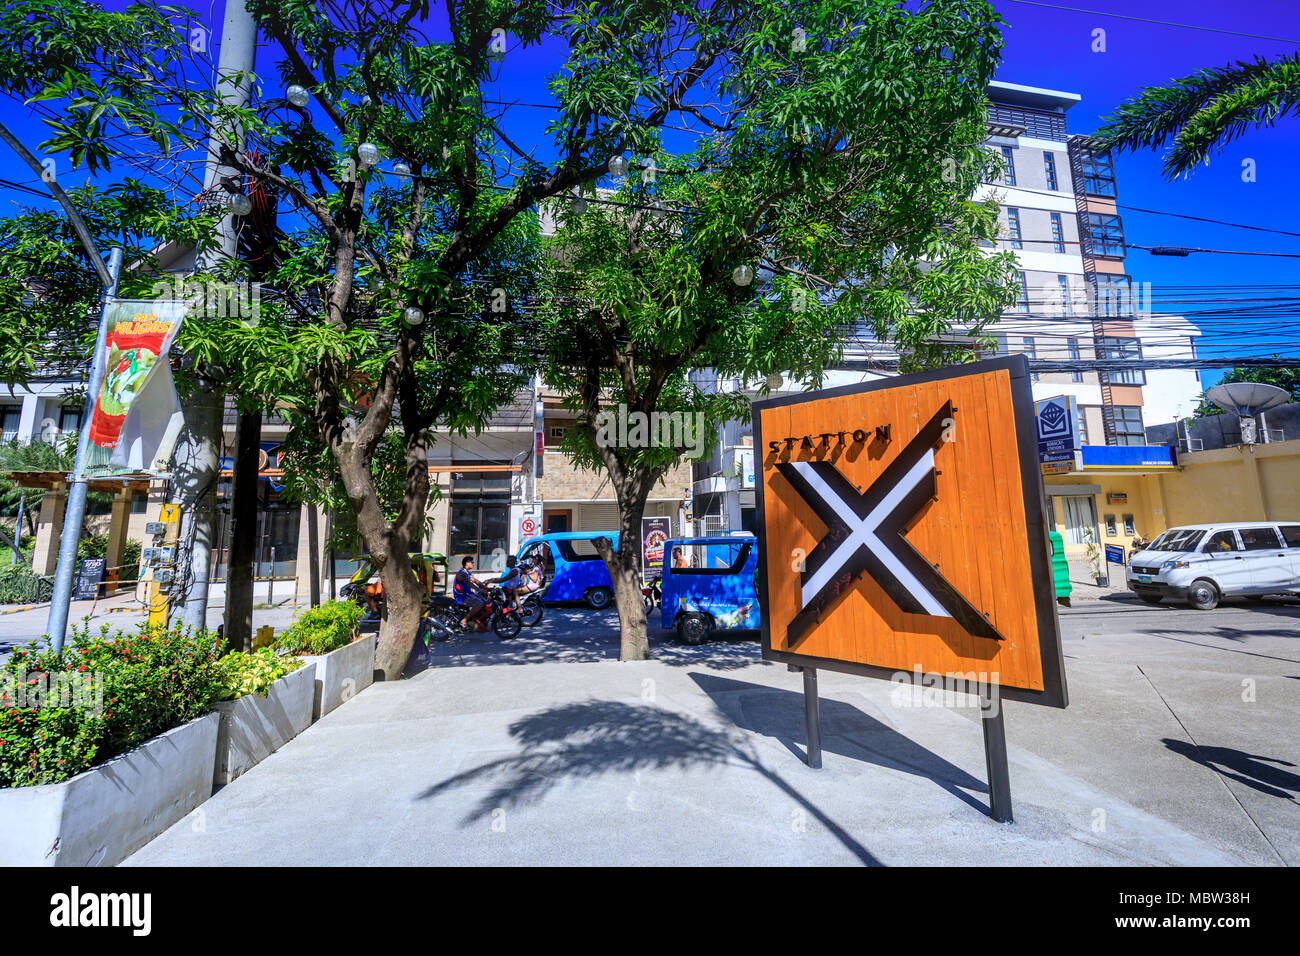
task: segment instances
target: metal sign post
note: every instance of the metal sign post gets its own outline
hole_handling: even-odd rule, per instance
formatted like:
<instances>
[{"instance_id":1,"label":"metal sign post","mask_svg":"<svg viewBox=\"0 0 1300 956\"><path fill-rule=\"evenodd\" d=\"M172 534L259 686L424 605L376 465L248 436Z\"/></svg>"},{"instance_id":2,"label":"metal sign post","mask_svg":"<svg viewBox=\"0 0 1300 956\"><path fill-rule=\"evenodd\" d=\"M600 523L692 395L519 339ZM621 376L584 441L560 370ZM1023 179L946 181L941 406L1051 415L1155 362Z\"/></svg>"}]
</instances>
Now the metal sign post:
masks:
<instances>
[{"instance_id":1,"label":"metal sign post","mask_svg":"<svg viewBox=\"0 0 1300 956\"><path fill-rule=\"evenodd\" d=\"M1005 824L1013 822L1011 795L1003 712L1000 699L995 695L986 694L980 697L981 719L986 757L986 769L990 795L990 808L992 819Z\"/></svg>"},{"instance_id":2,"label":"metal sign post","mask_svg":"<svg viewBox=\"0 0 1300 956\"><path fill-rule=\"evenodd\" d=\"M46 630L49 643L56 652L62 650L66 636L67 622L77 562L77 553L85 512L87 489L87 479L84 473L91 420L106 370L107 360L106 344L110 306L117 293L122 265L122 249L116 246L111 252L108 266L110 281L102 293L98 329L73 469L69 479L69 492L61 534L58 560Z\"/></svg>"}]
</instances>

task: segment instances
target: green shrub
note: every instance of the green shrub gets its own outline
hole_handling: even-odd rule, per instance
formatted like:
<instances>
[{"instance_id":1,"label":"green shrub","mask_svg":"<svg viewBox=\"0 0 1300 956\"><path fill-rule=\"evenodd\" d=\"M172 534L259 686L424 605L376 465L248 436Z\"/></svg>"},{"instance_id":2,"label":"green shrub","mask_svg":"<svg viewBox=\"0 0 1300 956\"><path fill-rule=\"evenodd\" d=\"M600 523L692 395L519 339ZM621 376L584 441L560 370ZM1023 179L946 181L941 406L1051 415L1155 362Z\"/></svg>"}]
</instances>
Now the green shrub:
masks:
<instances>
[{"instance_id":1,"label":"green shrub","mask_svg":"<svg viewBox=\"0 0 1300 956\"><path fill-rule=\"evenodd\" d=\"M197 634L146 625L136 631L111 634L105 625L95 639L84 624L80 630L74 627L70 645L60 652L30 648L16 650L0 667L0 788L58 783L210 711L219 688L214 636L205 631ZM64 694L44 690L60 685Z\"/></svg>"},{"instance_id":2,"label":"green shrub","mask_svg":"<svg viewBox=\"0 0 1300 956\"><path fill-rule=\"evenodd\" d=\"M308 610L275 639L275 647L288 653L310 655L324 654L347 645L354 639L357 626L366 609L353 601L330 601Z\"/></svg>"},{"instance_id":3,"label":"green shrub","mask_svg":"<svg viewBox=\"0 0 1300 956\"><path fill-rule=\"evenodd\" d=\"M35 575L30 564L23 563L0 566L0 603L34 604L49 600L52 593L52 580Z\"/></svg>"},{"instance_id":4,"label":"green shrub","mask_svg":"<svg viewBox=\"0 0 1300 956\"><path fill-rule=\"evenodd\" d=\"M232 700L252 693L267 696L271 685L277 680L302 666L304 662L293 657L277 655L272 648L266 647L247 653L240 651L230 652L216 662L220 685L216 700Z\"/></svg>"}]
</instances>

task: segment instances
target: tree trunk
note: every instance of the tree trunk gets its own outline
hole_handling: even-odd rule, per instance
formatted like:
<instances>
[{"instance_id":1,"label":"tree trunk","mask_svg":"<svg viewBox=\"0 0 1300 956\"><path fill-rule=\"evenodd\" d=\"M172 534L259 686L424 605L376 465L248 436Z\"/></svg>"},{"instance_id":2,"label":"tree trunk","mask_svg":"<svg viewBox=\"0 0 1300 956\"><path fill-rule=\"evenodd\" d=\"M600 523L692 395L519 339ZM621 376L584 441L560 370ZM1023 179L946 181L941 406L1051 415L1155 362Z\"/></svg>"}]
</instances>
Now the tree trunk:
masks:
<instances>
[{"instance_id":1,"label":"tree trunk","mask_svg":"<svg viewBox=\"0 0 1300 956\"><path fill-rule=\"evenodd\" d=\"M620 660L645 660L649 658L649 647L646 615L640 577L640 524L647 492L637 490L639 485L629 481L615 483L620 516L620 541L617 549L605 547L600 549L611 577L615 604L620 619Z\"/></svg>"},{"instance_id":2,"label":"tree trunk","mask_svg":"<svg viewBox=\"0 0 1300 956\"><path fill-rule=\"evenodd\" d=\"M238 651L252 651L252 609L254 594L254 561L257 536L261 415L260 411L240 414L238 418L229 515L231 529L230 548L227 558L227 586L224 616L224 638L228 649Z\"/></svg>"},{"instance_id":3,"label":"tree trunk","mask_svg":"<svg viewBox=\"0 0 1300 956\"><path fill-rule=\"evenodd\" d=\"M425 596L419 582L411 571L406 555L402 553L393 557L380 572L384 590L386 615L381 627L379 644L376 651L375 665L384 675L385 680L399 679L411 653L424 607Z\"/></svg>"}]
</instances>

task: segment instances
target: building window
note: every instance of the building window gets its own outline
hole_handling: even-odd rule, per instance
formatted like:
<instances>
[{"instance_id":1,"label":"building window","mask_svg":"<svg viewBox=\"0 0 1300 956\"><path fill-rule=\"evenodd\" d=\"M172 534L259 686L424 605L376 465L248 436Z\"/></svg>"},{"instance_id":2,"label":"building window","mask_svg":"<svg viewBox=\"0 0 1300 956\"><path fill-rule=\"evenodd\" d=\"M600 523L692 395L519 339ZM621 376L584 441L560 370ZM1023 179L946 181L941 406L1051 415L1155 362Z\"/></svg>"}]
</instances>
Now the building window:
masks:
<instances>
[{"instance_id":1,"label":"building window","mask_svg":"<svg viewBox=\"0 0 1300 956\"><path fill-rule=\"evenodd\" d=\"M1017 272L1020 289L1020 298L1017 307L1020 312L1027 313L1030 311L1029 306L1029 300L1026 274L1023 271Z\"/></svg>"},{"instance_id":2,"label":"building window","mask_svg":"<svg viewBox=\"0 0 1300 956\"><path fill-rule=\"evenodd\" d=\"M1074 545L1086 545L1095 533L1095 526L1093 499L1088 496L1061 496L1065 521L1065 542Z\"/></svg>"},{"instance_id":3,"label":"building window","mask_svg":"<svg viewBox=\"0 0 1300 956\"><path fill-rule=\"evenodd\" d=\"M134 515L146 513L148 508L148 498L147 494L136 494L131 497L130 513Z\"/></svg>"},{"instance_id":4,"label":"building window","mask_svg":"<svg viewBox=\"0 0 1300 956\"><path fill-rule=\"evenodd\" d=\"M509 541L510 473L456 472L453 477L449 513L449 545L453 567L458 569L462 557L473 556L479 569L502 569Z\"/></svg>"},{"instance_id":5,"label":"building window","mask_svg":"<svg viewBox=\"0 0 1300 956\"><path fill-rule=\"evenodd\" d=\"M1126 254L1121 220L1119 216L1095 213L1088 213L1084 224L1093 247L1093 254L1106 257L1123 258Z\"/></svg>"},{"instance_id":6,"label":"building window","mask_svg":"<svg viewBox=\"0 0 1300 956\"><path fill-rule=\"evenodd\" d=\"M1058 191L1059 187L1054 155L1051 151L1044 151L1044 159L1047 185L1050 190Z\"/></svg>"},{"instance_id":7,"label":"building window","mask_svg":"<svg viewBox=\"0 0 1300 956\"><path fill-rule=\"evenodd\" d=\"M1032 337L1022 337L1022 351L1031 362L1037 358L1035 342ZM1031 381L1039 381L1039 374L1036 372L1031 372Z\"/></svg>"},{"instance_id":8,"label":"building window","mask_svg":"<svg viewBox=\"0 0 1300 956\"><path fill-rule=\"evenodd\" d=\"M15 405L0 406L0 441L7 442L17 440L21 417L21 406Z\"/></svg>"},{"instance_id":9,"label":"building window","mask_svg":"<svg viewBox=\"0 0 1300 956\"><path fill-rule=\"evenodd\" d=\"M1142 421L1141 406L1113 406L1113 414L1115 441L1116 445L1145 445L1146 441Z\"/></svg>"},{"instance_id":10,"label":"building window","mask_svg":"<svg viewBox=\"0 0 1300 956\"><path fill-rule=\"evenodd\" d=\"M1052 237L1054 252L1059 253L1066 253L1063 229L1062 219L1059 213L1050 213Z\"/></svg>"},{"instance_id":11,"label":"building window","mask_svg":"<svg viewBox=\"0 0 1300 956\"><path fill-rule=\"evenodd\" d=\"M1072 337L1067 339L1067 343L1068 357L1071 362L1081 362L1081 353L1078 339ZM1083 381L1083 376L1080 370L1075 369L1071 371L1071 381L1077 383Z\"/></svg>"},{"instance_id":12,"label":"building window","mask_svg":"<svg viewBox=\"0 0 1300 956\"><path fill-rule=\"evenodd\" d=\"M1070 287L1068 277L1064 275L1058 275L1058 288L1060 300L1061 315L1067 315L1072 312L1070 300Z\"/></svg>"},{"instance_id":13,"label":"building window","mask_svg":"<svg viewBox=\"0 0 1300 956\"><path fill-rule=\"evenodd\" d=\"M1098 337L1096 341L1096 354L1099 359L1117 361L1136 361L1142 359L1142 350L1140 340L1132 337ZM1102 370L1100 374L1103 384L1118 385L1142 385L1146 384L1145 371L1139 368L1116 370Z\"/></svg>"},{"instance_id":14,"label":"building window","mask_svg":"<svg viewBox=\"0 0 1300 956\"><path fill-rule=\"evenodd\" d=\"M1113 163L1109 156L1101 156L1085 152L1082 157L1084 180L1084 188L1087 194L1111 197L1117 196Z\"/></svg>"},{"instance_id":15,"label":"building window","mask_svg":"<svg viewBox=\"0 0 1300 956\"><path fill-rule=\"evenodd\" d=\"M1019 210L1015 208L1007 207L1008 231L1010 238L1010 244L1013 249L1022 249L1022 234Z\"/></svg>"},{"instance_id":16,"label":"building window","mask_svg":"<svg viewBox=\"0 0 1300 956\"><path fill-rule=\"evenodd\" d=\"M1089 444L1087 420L1084 406L1077 407L1077 418L1080 445Z\"/></svg>"},{"instance_id":17,"label":"building window","mask_svg":"<svg viewBox=\"0 0 1300 956\"><path fill-rule=\"evenodd\" d=\"M1011 186L1016 186L1016 177L1014 159L1014 152L1011 146L1002 146L1001 151L1005 164L1005 168L1003 180L1006 185Z\"/></svg>"},{"instance_id":18,"label":"building window","mask_svg":"<svg viewBox=\"0 0 1300 956\"><path fill-rule=\"evenodd\" d=\"M1113 275L1097 275L1097 314L1108 317L1131 316L1133 312L1130 277Z\"/></svg>"},{"instance_id":19,"label":"building window","mask_svg":"<svg viewBox=\"0 0 1300 956\"><path fill-rule=\"evenodd\" d=\"M62 435L79 432L81 422L82 408L65 404L60 410L59 430Z\"/></svg>"}]
</instances>

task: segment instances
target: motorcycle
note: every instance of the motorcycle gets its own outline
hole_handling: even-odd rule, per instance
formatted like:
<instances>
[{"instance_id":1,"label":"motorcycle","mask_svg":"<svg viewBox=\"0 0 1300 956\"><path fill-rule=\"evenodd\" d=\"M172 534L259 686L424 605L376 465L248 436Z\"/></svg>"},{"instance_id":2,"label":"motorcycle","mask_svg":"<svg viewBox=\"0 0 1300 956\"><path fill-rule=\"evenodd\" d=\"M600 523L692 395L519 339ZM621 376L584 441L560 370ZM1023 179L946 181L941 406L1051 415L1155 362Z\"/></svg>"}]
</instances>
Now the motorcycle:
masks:
<instances>
[{"instance_id":1,"label":"motorcycle","mask_svg":"<svg viewBox=\"0 0 1300 956\"><path fill-rule=\"evenodd\" d=\"M642 587L643 600L647 615L651 614L655 607L662 604L661 577L657 575Z\"/></svg>"},{"instance_id":2,"label":"motorcycle","mask_svg":"<svg viewBox=\"0 0 1300 956\"><path fill-rule=\"evenodd\" d=\"M528 627L536 626L542 619L544 613L543 598L548 587L544 584L541 588L526 595L521 602L520 619L523 626Z\"/></svg>"},{"instance_id":3,"label":"motorcycle","mask_svg":"<svg viewBox=\"0 0 1300 956\"><path fill-rule=\"evenodd\" d=\"M417 634L417 643L423 644L426 655L432 652L432 643L447 641L451 636L469 633L485 633L490 626L500 640L510 640L518 635L523 625L521 616L503 590L489 585L485 594L486 610L467 628L462 628L460 622L463 612L461 605L447 595L431 595Z\"/></svg>"}]
</instances>

